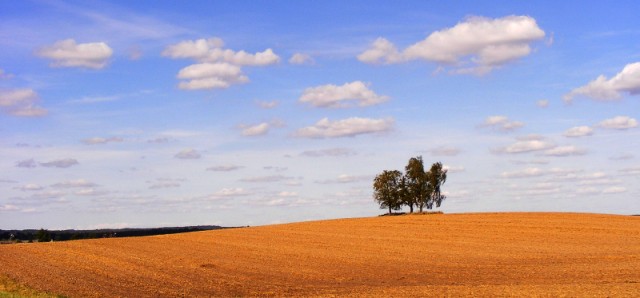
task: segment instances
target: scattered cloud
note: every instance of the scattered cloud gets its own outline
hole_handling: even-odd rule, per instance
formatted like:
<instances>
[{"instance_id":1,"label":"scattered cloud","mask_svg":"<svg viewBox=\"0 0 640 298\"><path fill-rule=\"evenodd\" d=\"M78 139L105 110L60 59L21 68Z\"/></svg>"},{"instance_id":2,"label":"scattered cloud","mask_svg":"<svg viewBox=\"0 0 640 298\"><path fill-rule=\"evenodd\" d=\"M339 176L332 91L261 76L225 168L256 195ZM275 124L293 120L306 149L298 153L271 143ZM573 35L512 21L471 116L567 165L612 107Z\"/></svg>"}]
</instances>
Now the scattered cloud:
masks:
<instances>
[{"instance_id":1,"label":"scattered cloud","mask_svg":"<svg viewBox=\"0 0 640 298\"><path fill-rule=\"evenodd\" d=\"M352 183L364 181L372 181L374 177L365 175L358 176L352 175L342 174L337 177L337 178L325 180L316 181L316 183L323 184L335 184Z\"/></svg>"},{"instance_id":2,"label":"scattered cloud","mask_svg":"<svg viewBox=\"0 0 640 298\"><path fill-rule=\"evenodd\" d=\"M555 156L559 157L570 156L577 156L584 155L586 154L586 150L578 148L574 146L570 145L566 146L560 146L549 149L544 152L544 155L549 156Z\"/></svg>"},{"instance_id":3,"label":"scattered cloud","mask_svg":"<svg viewBox=\"0 0 640 298\"><path fill-rule=\"evenodd\" d=\"M27 168L33 168L37 167L37 164L34 159L26 159L28 160L24 160L16 162L16 167Z\"/></svg>"},{"instance_id":4,"label":"scattered cloud","mask_svg":"<svg viewBox=\"0 0 640 298\"><path fill-rule=\"evenodd\" d=\"M81 196L100 196L104 195L109 194L109 192L104 190L98 190L94 188L88 188L86 189L81 189L74 192L73 193L74 195Z\"/></svg>"},{"instance_id":5,"label":"scattered cloud","mask_svg":"<svg viewBox=\"0 0 640 298\"><path fill-rule=\"evenodd\" d=\"M242 196L246 196L252 194L242 188L223 188L215 193L213 196L219 198L235 197Z\"/></svg>"},{"instance_id":6,"label":"scattered cloud","mask_svg":"<svg viewBox=\"0 0 640 298\"><path fill-rule=\"evenodd\" d=\"M619 161L623 161L630 160L634 158L634 155L630 153L621 153L610 157L609 159L612 160Z\"/></svg>"},{"instance_id":7,"label":"scattered cloud","mask_svg":"<svg viewBox=\"0 0 640 298\"><path fill-rule=\"evenodd\" d=\"M288 170L288 168L286 167L269 166L266 166L262 168L266 170L272 170L276 172L282 172Z\"/></svg>"},{"instance_id":8,"label":"scattered cloud","mask_svg":"<svg viewBox=\"0 0 640 298\"><path fill-rule=\"evenodd\" d=\"M31 184L26 184L19 187L16 187L14 188L22 191L39 191L44 189L45 188L37 184L35 184L29 183Z\"/></svg>"},{"instance_id":9,"label":"scattered cloud","mask_svg":"<svg viewBox=\"0 0 640 298\"><path fill-rule=\"evenodd\" d=\"M223 48L224 42L219 38L208 38L210 39L187 40L167 47L162 53L163 56L169 57L175 59L192 59L199 62L181 69L177 75L178 79L186 80L179 83L179 88L187 90L208 89L222 89L227 88L234 84L240 84L249 82L249 78L242 73L241 67L246 66L265 66L278 63L281 59L270 49L252 54L242 51L235 51Z\"/></svg>"},{"instance_id":10,"label":"scattered cloud","mask_svg":"<svg viewBox=\"0 0 640 298\"><path fill-rule=\"evenodd\" d=\"M346 148L329 148L331 149L313 150L304 151L299 155L307 157L324 157L328 156L332 157L343 156L349 156L356 155L356 152L350 149Z\"/></svg>"},{"instance_id":11,"label":"scattered cloud","mask_svg":"<svg viewBox=\"0 0 640 298\"><path fill-rule=\"evenodd\" d=\"M40 166L47 167L64 168L68 168L75 165L78 165L79 163L76 159L68 158L64 159L54 160L52 161L39 163Z\"/></svg>"},{"instance_id":12,"label":"scattered cloud","mask_svg":"<svg viewBox=\"0 0 640 298\"><path fill-rule=\"evenodd\" d=\"M240 166L232 165L221 165L219 166L213 166L206 169L208 171L209 171L228 172L238 170L244 167Z\"/></svg>"},{"instance_id":13,"label":"scattered cloud","mask_svg":"<svg viewBox=\"0 0 640 298\"><path fill-rule=\"evenodd\" d=\"M0 79L10 79L14 77L14 75L9 73L7 73L2 69L0 69Z\"/></svg>"},{"instance_id":14,"label":"scattered cloud","mask_svg":"<svg viewBox=\"0 0 640 298\"><path fill-rule=\"evenodd\" d=\"M314 59L310 56L306 54L298 53L294 53L288 61L290 64L299 65L311 65L315 63Z\"/></svg>"},{"instance_id":15,"label":"scattered cloud","mask_svg":"<svg viewBox=\"0 0 640 298\"><path fill-rule=\"evenodd\" d=\"M527 168L522 170L509 172L504 172L499 175L503 178L511 179L518 178L522 178L539 177L547 174L546 172L539 168Z\"/></svg>"},{"instance_id":16,"label":"scattered cloud","mask_svg":"<svg viewBox=\"0 0 640 298\"><path fill-rule=\"evenodd\" d=\"M615 194L627 192L627 190L625 187L617 186L613 186L611 187L606 188L601 192L604 194Z\"/></svg>"},{"instance_id":17,"label":"scattered cloud","mask_svg":"<svg viewBox=\"0 0 640 298\"><path fill-rule=\"evenodd\" d=\"M490 116L486 118L484 122L479 126L484 127L488 127L502 131L506 132L515 130L524 126L524 123L517 121L511 121L508 117L504 116L496 115L498 116Z\"/></svg>"},{"instance_id":18,"label":"scattered cloud","mask_svg":"<svg viewBox=\"0 0 640 298\"><path fill-rule=\"evenodd\" d=\"M181 151L174 155L175 158L180 159L200 159L201 157L201 155L197 150L193 149L185 149Z\"/></svg>"},{"instance_id":19,"label":"scattered cloud","mask_svg":"<svg viewBox=\"0 0 640 298\"><path fill-rule=\"evenodd\" d=\"M119 137L111 137L107 138L97 137L92 137L94 138L90 138L82 140L83 143L87 145L94 145L111 143L122 142L124 141L124 139Z\"/></svg>"},{"instance_id":20,"label":"scattered cloud","mask_svg":"<svg viewBox=\"0 0 640 298\"><path fill-rule=\"evenodd\" d=\"M363 107L375 105L382 103L388 100L389 96L378 95L367 87L371 84L360 81L355 81L350 83L346 83L341 86L330 84L313 87L305 89L298 102L307 103L315 107L328 108L346 108L353 107L355 102L359 107Z\"/></svg>"},{"instance_id":21,"label":"scattered cloud","mask_svg":"<svg viewBox=\"0 0 640 298\"><path fill-rule=\"evenodd\" d=\"M146 141L147 143L160 144L168 143L171 140L167 137L155 137L157 138L149 139Z\"/></svg>"},{"instance_id":22,"label":"scattered cloud","mask_svg":"<svg viewBox=\"0 0 640 298\"><path fill-rule=\"evenodd\" d=\"M151 189L162 189L173 188L177 188L181 186L181 181L183 180L163 179L157 179L156 181L151 184L148 188Z\"/></svg>"},{"instance_id":23,"label":"scattered cloud","mask_svg":"<svg viewBox=\"0 0 640 298\"><path fill-rule=\"evenodd\" d=\"M37 105L39 98L37 93L31 89L12 89L8 90L0 90L0 109L9 115L21 117L40 117L48 114L47 110Z\"/></svg>"},{"instance_id":24,"label":"scattered cloud","mask_svg":"<svg viewBox=\"0 0 640 298\"><path fill-rule=\"evenodd\" d=\"M639 176L640 176L640 167L636 167L632 168L627 168L619 170L620 173L624 175Z\"/></svg>"},{"instance_id":25,"label":"scattered cloud","mask_svg":"<svg viewBox=\"0 0 640 298\"><path fill-rule=\"evenodd\" d=\"M392 64L416 60L424 60L433 62L443 65L450 65L454 67L453 73L464 74L483 74L508 63L531 54L531 43L544 38L545 32L537 26L536 20L528 16L511 16L493 19L482 17L470 17L452 27L431 33L427 38L410 46L401 52L389 41L383 38L378 38L370 48L356 57L362 62L373 64Z\"/></svg>"},{"instance_id":26,"label":"scattered cloud","mask_svg":"<svg viewBox=\"0 0 640 298\"><path fill-rule=\"evenodd\" d=\"M563 97L563 98L566 103L570 103L578 96L585 96L600 101L606 101L617 100L621 98L623 93L627 93L633 95L640 93L640 62L634 62L636 63L627 64L623 69L623 70L610 79L608 79L603 75L598 76L596 79L583 86L574 89Z\"/></svg>"},{"instance_id":27,"label":"scattered cloud","mask_svg":"<svg viewBox=\"0 0 640 298\"><path fill-rule=\"evenodd\" d=\"M563 135L566 137L574 138L593 135L593 129L587 126L578 126L568 129Z\"/></svg>"},{"instance_id":28,"label":"scattered cloud","mask_svg":"<svg viewBox=\"0 0 640 298\"><path fill-rule=\"evenodd\" d=\"M443 165L443 169L447 170L449 174L450 173L460 173L465 171L466 170L465 167L461 166L455 166L447 165Z\"/></svg>"},{"instance_id":29,"label":"scattered cloud","mask_svg":"<svg viewBox=\"0 0 640 298\"><path fill-rule=\"evenodd\" d=\"M260 108L267 109L271 109L277 107L279 104L279 102L274 100L275 101L258 101L257 104Z\"/></svg>"},{"instance_id":30,"label":"scattered cloud","mask_svg":"<svg viewBox=\"0 0 640 298\"><path fill-rule=\"evenodd\" d=\"M73 39L67 39L58 41L52 45L44 47L37 51L37 55L53 60L50 66L55 67L79 67L95 69L100 69L105 67L113 53L112 49L105 42L83 43L78 43Z\"/></svg>"},{"instance_id":31,"label":"scattered cloud","mask_svg":"<svg viewBox=\"0 0 640 298\"><path fill-rule=\"evenodd\" d=\"M388 131L392 129L394 124L393 118L381 119L374 119L353 117L347 119L332 121L327 118L323 118L314 125L302 128L295 132L295 137L310 138L329 138L350 137L354 137L358 135L380 133Z\"/></svg>"},{"instance_id":32,"label":"scattered cloud","mask_svg":"<svg viewBox=\"0 0 640 298\"><path fill-rule=\"evenodd\" d=\"M460 153L460 149L454 147L448 146L441 146L430 149L429 152L434 156L456 156Z\"/></svg>"},{"instance_id":33,"label":"scattered cloud","mask_svg":"<svg viewBox=\"0 0 640 298\"><path fill-rule=\"evenodd\" d=\"M536 151L540 151L550 149L556 146L552 143L543 139L521 139L508 146L494 150L494 153L502 153L513 154L526 153Z\"/></svg>"},{"instance_id":34,"label":"scattered cloud","mask_svg":"<svg viewBox=\"0 0 640 298\"><path fill-rule=\"evenodd\" d=\"M245 136L259 136L264 135L268 133L270 127L269 123L265 122L259 124L247 126L242 127L242 135Z\"/></svg>"},{"instance_id":35,"label":"scattered cloud","mask_svg":"<svg viewBox=\"0 0 640 298\"><path fill-rule=\"evenodd\" d=\"M77 179L75 180L71 180L63 182L58 183L51 185L51 187L58 188L83 188L94 187L99 186L96 184L91 182L84 179Z\"/></svg>"},{"instance_id":36,"label":"scattered cloud","mask_svg":"<svg viewBox=\"0 0 640 298\"><path fill-rule=\"evenodd\" d=\"M540 108L547 108L549 105L549 101L544 99L542 100L538 100L536 103L536 105Z\"/></svg>"},{"instance_id":37,"label":"scattered cloud","mask_svg":"<svg viewBox=\"0 0 640 298\"><path fill-rule=\"evenodd\" d=\"M610 129L622 130L626 130L632 128L634 128L638 126L638 122L636 119L628 117L629 116L616 116L616 117L609 119L607 119L603 121L598 124L598 127Z\"/></svg>"},{"instance_id":38,"label":"scattered cloud","mask_svg":"<svg viewBox=\"0 0 640 298\"><path fill-rule=\"evenodd\" d=\"M239 181L244 182L257 183L276 182L291 180L295 178L293 177L289 177L281 175L271 175L267 176L261 176L244 178Z\"/></svg>"}]
</instances>

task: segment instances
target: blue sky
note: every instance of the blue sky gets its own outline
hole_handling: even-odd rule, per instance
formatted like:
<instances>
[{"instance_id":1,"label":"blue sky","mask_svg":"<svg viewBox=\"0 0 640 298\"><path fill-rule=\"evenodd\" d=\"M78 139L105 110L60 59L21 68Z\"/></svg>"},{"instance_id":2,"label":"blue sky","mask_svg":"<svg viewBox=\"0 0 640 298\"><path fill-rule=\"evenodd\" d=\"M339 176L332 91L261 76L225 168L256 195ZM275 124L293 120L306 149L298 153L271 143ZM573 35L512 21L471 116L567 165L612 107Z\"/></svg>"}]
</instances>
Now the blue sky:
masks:
<instances>
[{"instance_id":1,"label":"blue sky","mask_svg":"<svg viewBox=\"0 0 640 298\"><path fill-rule=\"evenodd\" d=\"M71 228L140 227L215 224L227 226L265 224L329 218L371 216L383 213L372 200L372 178L384 169L403 169L409 158L422 155L427 165L439 161L450 169L444 189L448 197L441 209L445 212L522 211L559 211L640 214L639 161L640 23L636 1L610 3L577 1L520 3L399 1L393 3L370 1L330 2L275 1L260 6L253 2L167 1L106 2L4 1L0 7L0 228Z\"/></svg>"}]
</instances>

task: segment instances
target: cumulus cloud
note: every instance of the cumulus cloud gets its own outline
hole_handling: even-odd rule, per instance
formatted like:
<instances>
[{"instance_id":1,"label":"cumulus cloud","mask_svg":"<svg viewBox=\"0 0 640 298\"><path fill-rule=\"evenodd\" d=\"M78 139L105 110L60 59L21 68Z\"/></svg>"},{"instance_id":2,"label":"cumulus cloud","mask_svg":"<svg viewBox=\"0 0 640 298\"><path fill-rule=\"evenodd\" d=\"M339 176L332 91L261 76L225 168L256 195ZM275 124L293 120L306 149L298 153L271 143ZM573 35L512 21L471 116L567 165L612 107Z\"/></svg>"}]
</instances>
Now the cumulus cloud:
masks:
<instances>
[{"instance_id":1,"label":"cumulus cloud","mask_svg":"<svg viewBox=\"0 0 640 298\"><path fill-rule=\"evenodd\" d=\"M277 107L279 103L278 101L258 101L257 104L260 108L267 109L271 109Z\"/></svg>"},{"instance_id":2,"label":"cumulus cloud","mask_svg":"<svg viewBox=\"0 0 640 298\"><path fill-rule=\"evenodd\" d=\"M52 161L39 163L40 166L47 167L64 168L68 168L75 165L78 165L79 163L76 159L68 158L64 159L54 160Z\"/></svg>"},{"instance_id":3,"label":"cumulus cloud","mask_svg":"<svg viewBox=\"0 0 640 298\"><path fill-rule=\"evenodd\" d=\"M593 135L593 129L587 126L578 126L568 129L563 135L566 137L574 138L578 137L589 136Z\"/></svg>"},{"instance_id":4,"label":"cumulus cloud","mask_svg":"<svg viewBox=\"0 0 640 298\"><path fill-rule=\"evenodd\" d=\"M39 98L37 93L31 89L13 89L11 90L0 90L0 109L7 114L20 117L38 117L46 115L49 111L37 105Z\"/></svg>"},{"instance_id":5,"label":"cumulus cloud","mask_svg":"<svg viewBox=\"0 0 640 298\"><path fill-rule=\"evenodd\" d=\"M454 147L448 146L440 146L430 149L429 152L434 156L455 156L459 154L460 153L460 149Z\"/></svg>"},{"instance_id":6,"label":"cumulus cloud","mask_svg":"<svg viewBox=\"0 0 640 298\"><path fill-rule=\"evenodd\" d=\"M513 121L505 116L498 115L494 116L490 116L486 118L484 122L479 126L484 127L488 127L499 130L504 131L511 131L515 130L524 126L524 123L517 121Z\"/></svg>"},{"instance_id":7,"label":"cumulus cloud","mask_svg":"<svg viewBox=\"0 0 640 298\"><path fill-rule=\"evenodd\" d=\"M175 158L180 159L200 159L201 157L201 155L197 150L193 149L187 149L183 150L174 155Z\"/></svg>"},{"instance_id":8,"label":"cumulus cloud","mask_svg":"<svg viewBox=\"0 0 640 298\"><path fill-rule=\"evenodd\" d=\"M503 178L511 179L516 178L524 178L537 177L542 176L546 174L546 172L539 168L527 168L525 169L516 171L508 172L504 172L499 175Z\"/></svg>"},{"instance_id":9,"label":"cumulus cloud","mask_svg":"<svg viewBox=\"0 0 640 298\"><path fill-rule=\"evenodd\" d=\"M536 103L537 106L541 108L547 108L549 105L549 101L547 100L538 100Z\"/></svg>"},{"instance_id":10,"label":"cumulus cloud","mask_svg":"<svg viewBox=\"0 0 640 298\"><path fill-rule=\"evenodd\" d=\"M329 156L333 157L342 156L351 156L356 154L356 152L350 149L346 148L329 148L331 149L313 150L304 151L299 155L309 157L322 157Z\"/></svg>"},{"instance_id":11,"label":"cumulus cloud","mask_svg":"<svg viewBox=\"0 0 640 298\"><path fill-rule=\"evenodd\" d=\"M125 141L122 138L118 137L111 137L107 138L97 137L92 137L94 138L83 139L82 142L87 145L94 145L112 143L121 142Z\"/></svg>"},{"instance_id":12,"label":"cumulus cloud","mask_svg":"<svg viewBox=\"0 0 640 298\"><path fill-rule=\"evenodd\" d=\"M638 126L638 122L636 119L626 116L616 116L616 117L609 119L603 121L598 124L598 127L610 129L623 130L634 128Z\"/></svg>"},{"instance_id":13,"label":"cumulus cloud","mask_svg":"<svg viewBox=\"0 0 640 298\"><path fill-rule=\"evenodd\" d=\"M350 83L346 83L340 86L331 84L323 85L315 87L307 88L299 99L300 102L310 104L315 107L330 108L344 108L353 107L355 102L360 107L370 106L382 103L388 100L389 96L378 95L373 91L368 88L369 84L359 81L355 81Z\"/></svg>"},{"instance_id":14,"label":"cumulus cloud","mask_svg":"<svg viewBox=\"0 0 640 298\"><path fill-rule=\"evenodd\" d=\"M199 63L184 67L178 74L177 78L185 80L179 83L179 88L187 90L204 89L223 89L235 84L245 83L249 81L248 77L243 74L241 67L246 66L265 66L274 64L279 62L280 58L270 49L252 54L242 51L235 51L228 49L224 49L224 42L219 38L208 38L210 39L187 40L167 47L162 53L163 56L169 57L175 59L193 59Z\"/></svg>"},{"instance_id":15,"label":"cumulus cloud","mask_svg":"<svg viewBox=\"0 0 640 298\"><path fill-rule=\"evenodd\" d=\"M215 193L215 194L212 196L221 198L224 197L232 197L245 196L250 195L250 193L242 188L223 188Z\"/></svg>"},{"instance_id":16,"label":"cumulus cloud","mask_svg":"<svg viewBox=\"0 0 640 298\"><path fill-rule=\"evenodd\" d=\"M364 175L364 176L349 175L345 174L340 174L337 178L324 180L316 181L316 183L323 184L337 184L352 183L364 181L372 181L374 177Z\"/></svg>"},{"instance_id":17,"label":"cumulus cloud","mask_svg":"<svg viewBox=\"0 0 640 298\"><path fill-rule=\"evenodd\" d=\"M610 79L608 79L603 75L601 75L586 85L574 89L563 97L565 102L570 103L574 100L575 97L582 96L588 97L597 100L602 101L617 100L621 98L623 93L627 93L633 95L640 93L640 62L634 62L636 63L627 64L623 69L623 70Z\"/></svg>"},{"instance_id":18,"label":"cumulus cloud","mask_svg":"<svg viewBox=\"0 0 640 298\"><path fill-rule=\"evenodd\" d=\"M228 165L221 165L217 166L213 166L206 169L207 171L211 171L228 172L237 170L243 168L242 166Z\"/></svg>"},{"instance_id":19,"label":"cumulus cloud","mask_svg":"<svg viewBox=\"0 0 640 298\"><path fill-rule=\"evenodd\" d=\"M497 67L529 55L531 51L531 43L544 38L545 32L537 26L536 20L528 16L505 16L507 17L493 19L481 17L471 17L459 23L453 27L431 33L427 38L412 45L402 51L398 50L394 44L383 38L378 38L370 48L356 57L362 62L374 64L389 64L405 62L415 60L424 60L433 62L443 65L452 65L456 68L453 73L468 73L481 74L486 73Z\"/></svg>"},{"instance_id":20,"label":"cumulus cloud","mask_svg":"<svg viewBox=\"0 0 640 298\"><path fill-rule=\"evenodd\" d=\"M96 184L91 182L84 179L78 179L74 180L71 180L58 183L51 185L51 187L58 188L81 188L94 187L99 186Z\"/></svg>"},{"instance_id":21,"label":"cumulus cloud","mask_svg":"<svg viewBox=\"0 0 640 298\"><path fill-rule=\"evenodd\" d=\"M16 162L16 167L27 168L33 168L37 167L37 164L34 159L27 159L29 160L24 160Z\"/></svg>"},{"instance_id":22,"label":"cumulus cloud","mask_svg":"<svg viewBox=\"0 0 640 298\"><path fill-rule=\"evenodd\" d=\"M53 60L50 65L53 67L79 67L95 69L100 69L106 66L113 52L111 48L104 42L86 43L78 43L73 39L67 39L65 40L58 41L52 45L43 47L36 52L39 56Z\"/></svg>"},{"instance_id":23,"label":"cumulus cloud","mask_svg":"<svg viewBox=\"0 0 640 298\"><path fill-rule=\"evenodd\" d=\"M299 65L307 65L314 64L314 61L312 57L306 54L298 53L294 53L288 61L290 64Z\"/></svg>"},{"instance_id":24,"label":"cumulus cloud","mask_svg":"<svg viewBox=\"0 0 640 298\"><path fill-rule=\"evenodd\" d=\"M556 146L552 143L543 139L521 139L508 146L494 150L494 153L500 153L515 154L546 150Z\"/></svg>"},{"instance_id":25,"label":"cumulus cloud","mask_svg":"<svg viewBox=\"0 0 640 298\"><path fill-rule=\"evenodd\" d=\"M29 183L30 184L26 184L19 187L16 187L14 188L22 191L37 191L42 190L45 188L37 184Z\"/></svg>"},{"instance_id":26,"label":"cumulus cloud","mask_svg":"<svg viewBox=\"0 0 640 298\"><path fill-rule=\"evenodd\" d=\"M374 119L353 117L347 119L332 121L327 118L323 118L314 125L302 128L295 132L295 137L310 138L327 138L350 137L354 137L358 135L380 133L388 131L392 129L395 121L391 118L385 119Z\"/></svg>"},{"instance_id":27,"label":"cumulus cloud","mask_svg":"<svg viewBox=\"0 0 640 298\"><path fill-rule=\"evenodd\" d=\"M586 154L586 150L578 148L574 146L570 145L566 146L560 146L549 149L544 152L544 155L549 156L556 156L560 157L569 156L575 156L584 155Z\"/></svg>"},{"instance_id":28,"label":"cumulus cloud","mask_svg":"<svg viewBox=\"0 0 640 298\"><path fill-rule=\"evenodd\" d=\"M244 126L241 133L244 136L259 136L264 135L268 133L270 127L269 123L264 122L259 124L254 125Z\"/></svg>"}]
</instances>

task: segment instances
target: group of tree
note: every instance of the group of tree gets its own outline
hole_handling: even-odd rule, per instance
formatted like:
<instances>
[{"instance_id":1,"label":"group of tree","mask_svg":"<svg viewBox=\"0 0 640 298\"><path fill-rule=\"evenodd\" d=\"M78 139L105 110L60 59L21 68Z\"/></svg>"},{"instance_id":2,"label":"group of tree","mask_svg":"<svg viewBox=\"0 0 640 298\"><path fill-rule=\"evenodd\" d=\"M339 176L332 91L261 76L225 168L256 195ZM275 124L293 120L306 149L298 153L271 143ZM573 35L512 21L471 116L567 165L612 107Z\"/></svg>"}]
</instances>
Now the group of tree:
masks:
<instances>
[{"instance_id":1,"label":"group of tree","mask_svg":"<svg viewBox=\"0 0 640 298\"><path fill-rule=\"evenodd\" d=\"M439 207L446 198L442 193L441 189L447 178L447 171L440 162L434 163L428 171L425 171L422 156L411 158L405 168L404 174L397 170L385 170L380 174L375 177L373 185L374 191L374 200L379 204L381 209L388 209L390 215L395 210L399 210L404 206L408 206L412 214L416 206L422 213L424 208L431 209L434 207Z\"/></svg>"}]
</instances>

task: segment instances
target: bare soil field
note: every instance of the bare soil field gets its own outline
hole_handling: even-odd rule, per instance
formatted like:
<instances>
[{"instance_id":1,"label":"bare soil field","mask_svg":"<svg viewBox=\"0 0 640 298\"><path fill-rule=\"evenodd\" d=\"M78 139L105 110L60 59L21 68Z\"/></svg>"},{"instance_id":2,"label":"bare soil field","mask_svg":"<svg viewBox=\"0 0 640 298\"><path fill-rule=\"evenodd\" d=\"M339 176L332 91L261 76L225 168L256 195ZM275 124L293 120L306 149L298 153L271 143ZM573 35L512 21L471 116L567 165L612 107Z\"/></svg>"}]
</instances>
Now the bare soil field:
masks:
<instances>
[{"instance_id":1,"label":"bare soil field","mask_svg":"<svg viewBox=\"0 0 640 298\"><path fill-rule=\"evenodd\" d=\"M166 296L388 296L445 296L640 297L640 217L590 214L552 213L484 213L472 214L415 215L333 220L134 238L118 238L51 243L0 245L0 277L38 291L74 297L99 296L151 297Z\"/></svg>"}]
</instances>

